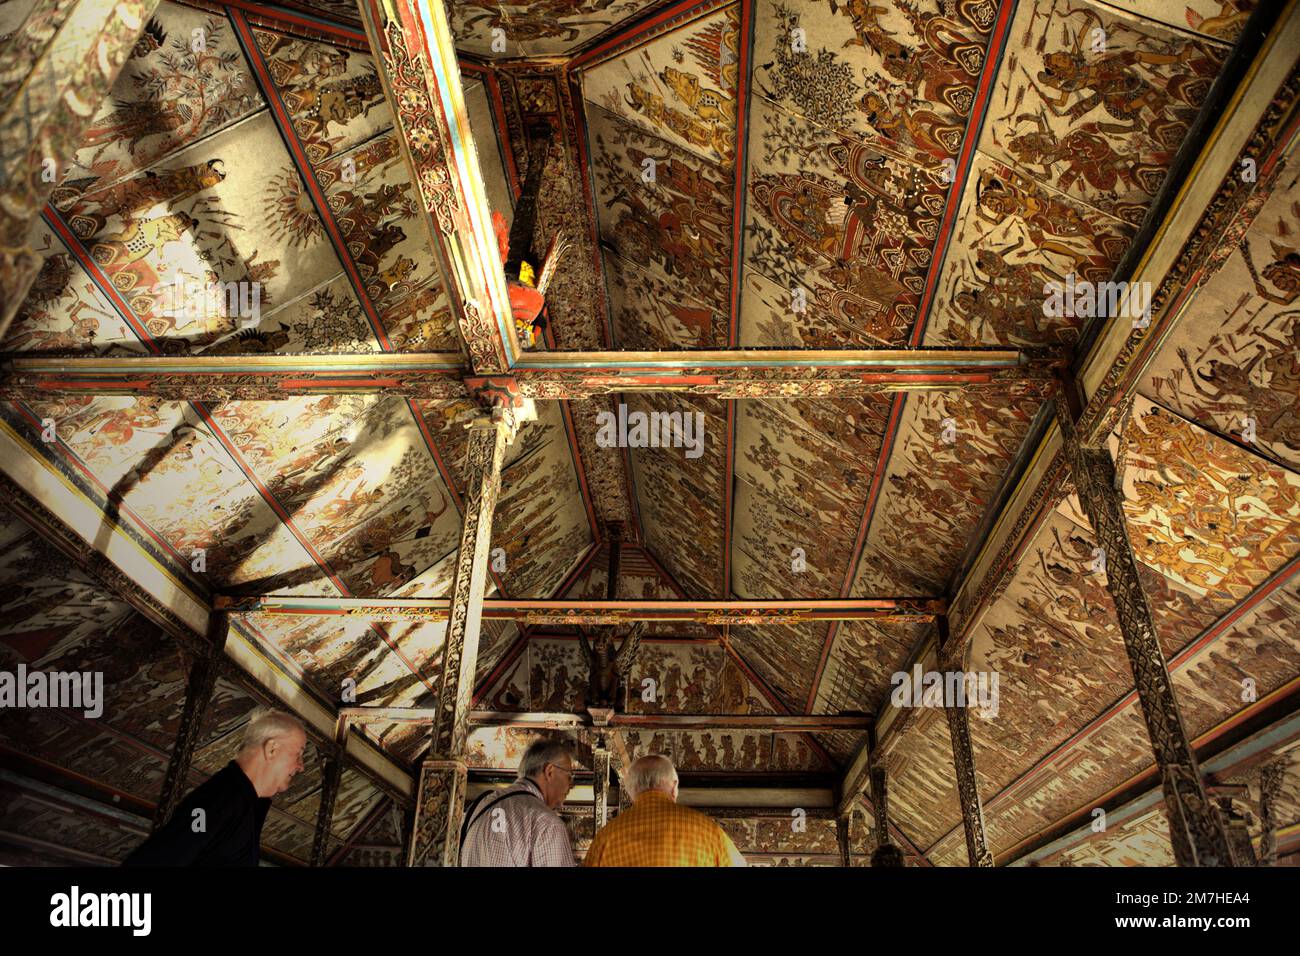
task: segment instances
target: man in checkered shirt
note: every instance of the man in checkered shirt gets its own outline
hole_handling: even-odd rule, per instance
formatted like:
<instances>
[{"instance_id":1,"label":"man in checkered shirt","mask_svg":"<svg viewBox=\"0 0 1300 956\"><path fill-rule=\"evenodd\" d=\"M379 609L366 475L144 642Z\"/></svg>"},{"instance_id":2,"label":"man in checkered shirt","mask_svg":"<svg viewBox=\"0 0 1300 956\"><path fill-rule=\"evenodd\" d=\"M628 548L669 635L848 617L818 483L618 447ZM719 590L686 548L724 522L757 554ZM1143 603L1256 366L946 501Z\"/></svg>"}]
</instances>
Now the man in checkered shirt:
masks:
<instances>
[{"instance_id":1,"label":"man in checkered shirt","mask_svg":"<svg viewBox=\"0 0 1300 956\"><path fill-rule=\"evenodd\" d=\"M566 741L540 738L530 745L523 756L515 783L501 791L489 792L467 807L465 837L459 858L462 866L519 867L576 866L569 831L554 809L563 803L571 787L574 773L573 747Z\"/></svg>"},{"instance_id":2,"label":"man in checkered shirt","mask_svg":"<svg viewBox=\"0 0 1300 956\"><path fill-rule=\"evenodd\" d=\"M677 803L679 784L677 772L667 756L650 755L636 759L629 769L626 782L634 803L597 833L583 861L584 866L611 867L722 867L745 866L746 862L722 828L710 817Z\"/></svg>"}]
</instances>

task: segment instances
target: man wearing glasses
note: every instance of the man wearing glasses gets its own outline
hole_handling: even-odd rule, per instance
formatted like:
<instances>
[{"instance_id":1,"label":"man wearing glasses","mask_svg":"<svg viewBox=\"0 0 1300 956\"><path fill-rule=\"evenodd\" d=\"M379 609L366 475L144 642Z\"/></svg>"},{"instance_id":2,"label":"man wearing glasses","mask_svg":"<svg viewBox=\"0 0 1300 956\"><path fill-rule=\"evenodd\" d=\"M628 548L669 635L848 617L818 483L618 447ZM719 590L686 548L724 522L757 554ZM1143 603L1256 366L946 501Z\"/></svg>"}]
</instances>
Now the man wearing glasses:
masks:
<instances>
[{"instance_id":1,"label":"man wearing glasses","mask_svg":"<svg viewBox=\"0 0 1300 956\"><path fill-rule=\"evenodd\" d=\"M576 866L569 832L554 808L562 804L572 786L574 771L573 747L566 741L542 738L532 742L523 756L515 783L503 790L487 792L467 806L462 828L460 862L462 866L523 867Z\"/></svg>"}]
</instances>

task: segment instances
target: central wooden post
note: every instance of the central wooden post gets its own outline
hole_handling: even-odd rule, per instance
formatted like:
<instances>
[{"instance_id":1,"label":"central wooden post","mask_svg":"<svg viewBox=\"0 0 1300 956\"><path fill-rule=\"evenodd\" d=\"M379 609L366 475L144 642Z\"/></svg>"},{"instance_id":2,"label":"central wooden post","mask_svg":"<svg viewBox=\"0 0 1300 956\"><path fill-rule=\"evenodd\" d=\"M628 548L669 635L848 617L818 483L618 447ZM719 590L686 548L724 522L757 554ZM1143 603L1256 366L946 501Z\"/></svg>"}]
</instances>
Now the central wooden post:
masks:
<instances>
[{"instance_id":1,"label":"central wooden post","mask_svg":"<svg viewBox=\"0 0 1300 956\"><path fill-rule=\"evenodd\" d=\"M422 766L418 786L415 824L407 864L456 866L467 776L464 755L477 660L483 601L486 589L492 520L500 486L501 468L506 448L513 442L522 423L537 417L531 400L505 400L468 423L467 486L465 490L460 547L458 554L429 756Z\"/></svg>"}]
</instances>

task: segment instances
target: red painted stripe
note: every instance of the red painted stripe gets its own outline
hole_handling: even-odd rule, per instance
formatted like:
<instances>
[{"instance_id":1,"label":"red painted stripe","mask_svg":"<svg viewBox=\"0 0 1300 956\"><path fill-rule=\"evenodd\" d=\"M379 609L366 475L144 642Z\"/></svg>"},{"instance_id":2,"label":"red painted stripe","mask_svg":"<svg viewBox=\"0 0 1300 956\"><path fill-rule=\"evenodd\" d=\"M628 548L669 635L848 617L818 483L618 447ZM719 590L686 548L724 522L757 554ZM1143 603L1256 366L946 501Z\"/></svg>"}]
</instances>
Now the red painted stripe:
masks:
<instances>
[{"instance_id":1,"label":"red painted stripe","mask_svg":"<svg viewBox=\"0 0 1300 956\"><path fill-rule=\"evenodd\" d=\"M720 595L722 600L728 600L731 592L731 545L734 503L733 499L735 482L734 467L735 444L737 423L736 418L736 400L727 402L727 433L725 452L724 482L723 547Z\"/></svg>"},{"instance_id":2,"label":"red painted stripe","mask_svg":"<svg viewBox=\"0 0 1300 956\"><path fill-rule=\"evenodd\" d=\"M992 31L980 80L976 92L957 165L962 174L951 186L942 225L933 248L942 252L934 256L927 277L927 282L919 308L917 322L909 341L913 348L921 343L928 320L928 315L941 269L946 257L946 246L965 190L981 129L972 128L973 121L978 117L981 127L1011 23L1012 13L1016 3L1002 1L999 5L999 15Z\"/></svg>"},{"instance_id":3,"label":"red painted stripe","mask_svg":"<svg viewBox=\"0 0 1300 956\"><path fill-rule=\"evenodd\" d=\"M736 348L738 343L740 304L742 292L741 279L743 270L744 202L747 184L747 164L748 84L753 33L753 0L740 0L739 49L735 158L734 168L732 270L728 342L730 348Z\"/></svg>"},{"instance_id":4,"label":"red painted stripe","mask_svg":"<svg viewBox=\"0 0 1300 956\"><path fill-rule=\"evenodd\" d=\"M161 350L113 284L90 255L80 239L66 225L57 210L47 204L44 211L44 217L47 223L58 234L64 245L90 276L97 287L111 302L140 340L156 355L161 354Z\"/></svg>"},{"instance_id":5,"label":"red painted stripe","mask_svg":"<svg viewBox=\"0 0 1300 956\"><path fill-rule=\"evenodd\" d=\"M221 7L234 8L256 16L265 22L258 25L272 27L277 24L303 28L351 41L356 44L367 45L367 38L365 32L330 21L314 19L300 15L288 9L279 7L270 7L245 0L220 0Z\"/></svg>"}]
</instances>

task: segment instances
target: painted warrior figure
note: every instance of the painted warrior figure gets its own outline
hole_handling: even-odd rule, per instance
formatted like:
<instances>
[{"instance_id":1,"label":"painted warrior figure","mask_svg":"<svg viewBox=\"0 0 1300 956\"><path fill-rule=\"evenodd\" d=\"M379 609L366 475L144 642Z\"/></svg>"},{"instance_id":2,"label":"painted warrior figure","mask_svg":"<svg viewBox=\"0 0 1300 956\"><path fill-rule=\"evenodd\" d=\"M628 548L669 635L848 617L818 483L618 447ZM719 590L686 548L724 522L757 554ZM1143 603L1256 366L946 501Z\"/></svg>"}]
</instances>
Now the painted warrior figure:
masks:
<instances>
[{"instance_id":1,"label":"painted warrior figure","mask_svg":"<svg viewBox=\"0 0 1300 956\"><path fill-rule=\"evenodd\" d=\"M589 642L583 628L579 630L580 647L589 664L589 681L586 704L590 707L621 707L621 689L633 662L646 625L643 620L633 624L620 648L615 653L613 643L615 627L611 625L602 625L596 629L594 641Z\"/></svg>"}]
</instances>

